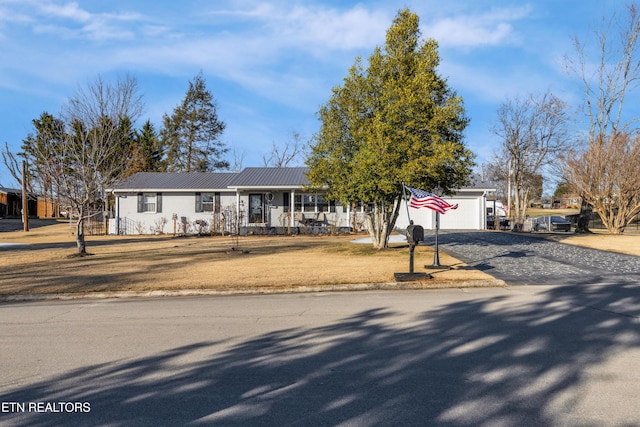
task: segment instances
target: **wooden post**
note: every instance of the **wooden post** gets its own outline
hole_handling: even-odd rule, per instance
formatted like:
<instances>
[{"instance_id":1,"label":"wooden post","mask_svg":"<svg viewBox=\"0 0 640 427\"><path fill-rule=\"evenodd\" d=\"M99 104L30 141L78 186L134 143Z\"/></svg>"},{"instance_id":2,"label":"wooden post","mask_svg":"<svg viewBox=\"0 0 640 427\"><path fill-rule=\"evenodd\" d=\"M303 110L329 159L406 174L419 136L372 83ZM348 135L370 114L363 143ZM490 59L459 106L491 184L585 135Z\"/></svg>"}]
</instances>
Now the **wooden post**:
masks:
<instances>
[{"instance_id":1,"label":"wooden post","mask_svg":"<svg viewBox=\"0 0 640 427\"><path fill-rule=\"evenodd\" d=\"M25 232L29 232L28 215L28 199L26 181L26 162L22 160L22 207L23 229Z\"/></svg>"},{"instance_id":2,"label":"wooden post","mask_svg":"<svg viewBox=\"0 0 640 427\"><path fill-rule=\"evenodd\" d=\"M173 222L173 237L177 236L176 235L177 221L177 214L173 214L172 216Z\"/></svg>"}]
</instances>

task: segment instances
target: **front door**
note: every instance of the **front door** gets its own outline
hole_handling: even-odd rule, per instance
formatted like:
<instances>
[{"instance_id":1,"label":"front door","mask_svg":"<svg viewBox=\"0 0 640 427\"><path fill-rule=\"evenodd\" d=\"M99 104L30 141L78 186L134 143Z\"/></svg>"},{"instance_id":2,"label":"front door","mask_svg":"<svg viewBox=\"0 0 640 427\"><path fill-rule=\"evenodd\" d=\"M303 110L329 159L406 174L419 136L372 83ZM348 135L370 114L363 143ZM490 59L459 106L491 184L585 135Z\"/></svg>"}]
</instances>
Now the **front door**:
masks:
<instances>
[{"instance_id":1,"label":"front door","mask_svg":"<svg viewBox=\"0 0 640 427\"><path fill-rule=\"evenodd\" d=\"M264 194L249 194L249 215L250 223L265 223L264 212Z\"/></svg>"}]
</instances>

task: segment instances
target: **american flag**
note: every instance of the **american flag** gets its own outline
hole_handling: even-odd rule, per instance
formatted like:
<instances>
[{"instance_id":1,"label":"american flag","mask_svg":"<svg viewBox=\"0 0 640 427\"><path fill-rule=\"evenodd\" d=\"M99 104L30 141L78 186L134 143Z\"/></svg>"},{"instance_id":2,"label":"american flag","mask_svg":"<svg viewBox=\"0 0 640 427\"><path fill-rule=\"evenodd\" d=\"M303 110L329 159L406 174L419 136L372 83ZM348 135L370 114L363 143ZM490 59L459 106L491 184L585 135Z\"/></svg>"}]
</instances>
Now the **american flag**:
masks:
<instances>
[{"instance_id":1,"label":"american flag","mask_svg":"<svg viewBox=\"0 0 640 427\"><path fill-rule=\"evenodd\" d=\"M405 186L410 191L411 195L409 202L409 206L413 208L421 208L425 207L436 211L444 215L448 209L457 209L458 204L450 204L439 196L425 191Z\"/></svg>"}]
</instances>

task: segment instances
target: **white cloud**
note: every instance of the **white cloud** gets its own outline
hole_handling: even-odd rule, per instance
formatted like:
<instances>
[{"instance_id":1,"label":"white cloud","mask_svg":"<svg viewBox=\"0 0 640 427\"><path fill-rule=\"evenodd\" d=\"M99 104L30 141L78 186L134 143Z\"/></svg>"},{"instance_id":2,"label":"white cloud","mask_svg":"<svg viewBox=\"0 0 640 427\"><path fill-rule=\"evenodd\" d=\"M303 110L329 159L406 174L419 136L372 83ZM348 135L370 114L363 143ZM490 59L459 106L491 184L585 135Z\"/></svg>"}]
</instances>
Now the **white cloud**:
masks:
<instances>
[{"instance_id":1,"label":"white cloud","mask_svg":"<svg viewBox=\"0 0 640 427\"><path fill-rule=\"evenodd\" d=\"M40 13L50 17L64 18L79 22L87 22L92 18L92 14L80 8L77 3L73 2L59 5L48 1L38 1L32 3Z\"/></svg>"},{"instance_id":2,"label":"white cloud","mask_svg":"<svg viewBox=\"0 0 640 427\"><path fill-rule=\"evenodd\" d=\"M392 16L383 10L367 8L361 5L357 5L345 10L327 6L304 3L285 2L257 3L250 2L245 6L240 5L233 9L215 9L208 12L208 16L221 18L254 26L257 32L281 46L298 46L306 48L335 49L340 50L367 47L383 40L385 30L390 25Z\"/></svg>"},{"instance_id":3,"label":"white cloud","mask_svg":"<svg viewBox=\"0 0 640 427\"><path fill-rule=\"evenodd\" d=\"M310 43L316 48L321 48L331 50L346 50L365 47L371 47L383 41L386 30L391 23L391 16L380 10L370 10L358 5L344 12L333 8L296 6L286 13L275 15L270 22L276 33L286 38L289 42L304 46Z\"/></svg>"},{"instance_id":4,"label":"white cloud","mask_svg":"<svg viewBox=\"0 0 640 427\"><path fill-rule=\"evenodd\" d=\"M76 2L58 3L46 0L24 0L20 2L5 2L12 7L7 11L0 11L0 22L8 22L30 26L36 34L46 34L66 40L73 39L86 39L94 41L123 40L131 39L135 33L126 27L133 21L139 21L143 19L141 15L127 12L121 13L92 13L82 8Z\"/></svg>"},{"instance_id":5,"label":"white cloud","mask_svg":"<svg viewBox=\"0 0 640 427\"><path fill-rule=\"evenodd\" d=\"M484 45L492 45L509 44L519 41L519 36L514 29L513 23L526 17L531 13L531 7L524 6L519 8L497 9L482 14L462 15L442 19L432 24L427 24L423 30L424 34L435 39L443 46L449 46L470 47Z\"/></svg>"}]
</instances>

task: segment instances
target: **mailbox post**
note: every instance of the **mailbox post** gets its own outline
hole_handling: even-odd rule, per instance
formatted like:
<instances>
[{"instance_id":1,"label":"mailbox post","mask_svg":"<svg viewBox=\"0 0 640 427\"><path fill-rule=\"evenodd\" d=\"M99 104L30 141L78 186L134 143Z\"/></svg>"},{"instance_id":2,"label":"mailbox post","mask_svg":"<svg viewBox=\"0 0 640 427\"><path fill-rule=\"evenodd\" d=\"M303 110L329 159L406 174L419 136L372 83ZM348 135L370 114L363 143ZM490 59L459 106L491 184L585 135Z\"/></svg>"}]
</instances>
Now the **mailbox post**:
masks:
<instances>
[{"instance_id":1,"label":"mailbox post","mask_svg":"<svg viewBox=\"0 0 640 427\"><path fill-rule=\"evenodd\" d=\"M407 240L409 244L410 251L409 268L409 273L414 273L414 254L415 246L419 244L424 238L424 230L422 226L412 224L407 227Z\"/></svg>"},{"instance_id":2,"label":"mailbox post","mask_svg":"<svg viewBox=\"0 0 640 427\"><path fill-rule=\"evenodd\" d=\"M394 276L397 282L406 282L432 278L432 276L424 272L414 272L414 252L415 248L424 238L424 231L423 227L419 225L414 225L412 221L406 231L406 236L410 251L409 252L409 273L394 273Z\"/></svg>"}]
</instances>

